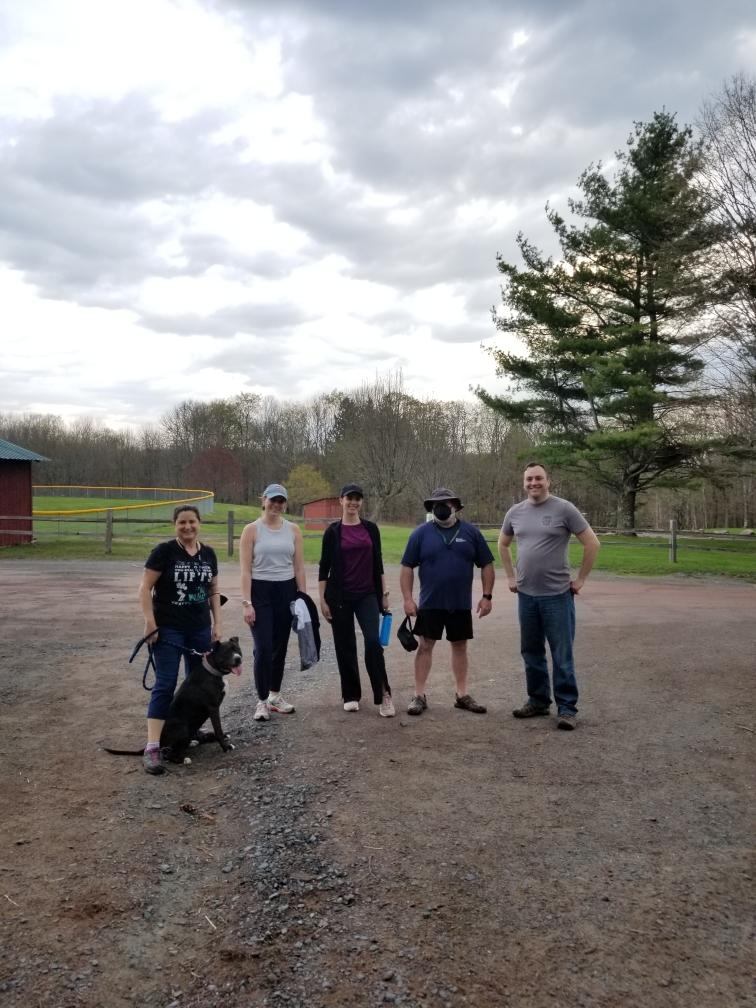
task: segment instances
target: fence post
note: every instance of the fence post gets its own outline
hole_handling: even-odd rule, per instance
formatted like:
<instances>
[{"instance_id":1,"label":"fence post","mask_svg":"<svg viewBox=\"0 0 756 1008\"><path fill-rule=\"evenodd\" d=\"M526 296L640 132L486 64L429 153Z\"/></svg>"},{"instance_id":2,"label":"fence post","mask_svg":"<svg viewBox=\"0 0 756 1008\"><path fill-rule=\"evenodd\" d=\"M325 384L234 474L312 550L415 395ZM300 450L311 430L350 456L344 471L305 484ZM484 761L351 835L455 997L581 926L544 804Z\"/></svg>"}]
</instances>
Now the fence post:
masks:
<instances>
[{"instance_id":1,"label":"fence post","mask_svg":"<svg viewBox=\"0 0 756 1008\"><path fill-rule=\"evenodd\" d=\"M233 558L234 548L234 510L229 510L227 514L227 538L228 556Z\"/></svg>"},{"instance_id":2,"label":"fence post","mask_svg":"<svg viewBox=\"0 0 756 1008\"><path fill-rule=\"evenodd\" d=\"M106 513L105 538L105 550L106 554L112 553L113 531L113 509L108 509Z\"/></svg>"},{"instance_id":3,"label":"fence post","mask_svg":"<svg viewBox=\"0 0 756 1008\"><path fill-rule=\"evenodd\" d=\"M675 519L670 519L669 526L670 530L669 551L669 563L677 563L677 523Z\"/></svg>"}]
</instances>

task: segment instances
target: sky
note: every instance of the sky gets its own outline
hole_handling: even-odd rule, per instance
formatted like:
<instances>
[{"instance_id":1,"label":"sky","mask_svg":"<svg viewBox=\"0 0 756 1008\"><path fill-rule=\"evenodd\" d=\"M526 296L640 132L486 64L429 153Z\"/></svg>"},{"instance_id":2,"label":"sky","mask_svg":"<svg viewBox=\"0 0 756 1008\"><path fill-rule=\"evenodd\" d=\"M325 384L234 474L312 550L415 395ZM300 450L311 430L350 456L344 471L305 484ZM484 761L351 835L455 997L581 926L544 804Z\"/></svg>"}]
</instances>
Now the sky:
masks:
<instances>
[{"instance_id":1,"label":"sky","mask_svg":"<svg viewBox=\"0 0 756 1008\"><path fill-rule=\"evenodd\" d=\"M635 122L664 107L691 123L702 105L735 71L756 72L756 4L751 0L529 0L127 0L0 0L0 305L0 411L92 418L120 428L153 423L180 401L229 398L246 391L291 400L354 387L401 368L406 391L423 399L471 399L476 386L502 390L485 346L504 344L490 313L501 300L496 254L516 263L518 230L551 252L545 203L564 210L582 170L598 160L610 167Z\"/></svg>"}]
</instances>

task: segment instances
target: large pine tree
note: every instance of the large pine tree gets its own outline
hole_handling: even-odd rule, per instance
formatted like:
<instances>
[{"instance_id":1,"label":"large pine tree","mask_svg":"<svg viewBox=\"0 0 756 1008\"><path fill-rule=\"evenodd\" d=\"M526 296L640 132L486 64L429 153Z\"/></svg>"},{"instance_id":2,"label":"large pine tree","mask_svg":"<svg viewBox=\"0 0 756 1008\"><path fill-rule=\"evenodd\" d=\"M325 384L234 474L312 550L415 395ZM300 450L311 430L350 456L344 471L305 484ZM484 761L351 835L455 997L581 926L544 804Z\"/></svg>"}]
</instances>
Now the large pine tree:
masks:
<instances>
[{"instance_id":1,"label":"large pine tree","mask_svg":"<svg viewBox=\"0 0 756 1008\"><path fill-rule=\"evenodd\" d=\"M617 166L610 180L600 164L590 166L578 180L583 199L569 201L569 210L582 222L572 225L547 206L547 215L561 247L559 260L546 257L520 233L518 243L525 266L521 269L499 258L498 267L505 279L502 290L504 310L495 317L499 330L519 336L527 353L492 350L498 374L514 380L510 395L493 396L479 388L480 399L512 419L528 423L538 434L543 459L585 473L618 495L618 527L634 528L637 501L649 486L692 473L706 444L695 423L695 408L704 401L695 389L703 364L698 351L706 336L699 323L707 302L706 252L715 238L705 197L692 185L701 155L689 129L677 127L674 116L661 111L650 122L636 124L625 151L616 153Z\"/></svg>"}]
</instances>

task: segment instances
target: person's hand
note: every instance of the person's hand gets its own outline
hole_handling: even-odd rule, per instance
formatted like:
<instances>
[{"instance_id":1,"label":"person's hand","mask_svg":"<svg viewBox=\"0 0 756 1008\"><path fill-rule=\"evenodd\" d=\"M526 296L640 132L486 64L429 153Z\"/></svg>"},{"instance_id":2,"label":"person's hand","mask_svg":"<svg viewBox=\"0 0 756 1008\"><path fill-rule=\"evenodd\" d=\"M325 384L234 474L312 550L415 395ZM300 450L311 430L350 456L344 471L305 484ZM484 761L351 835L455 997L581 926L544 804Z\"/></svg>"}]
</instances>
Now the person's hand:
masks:
<instances>
[{"instance_id":1,"label":"person's hand","mask_svg":"<svg viewBox=\"0 0 756 1008\"><path fill-rule=\"evenodd\" d=\"M414 618L417 616L417 606L413 598L409 598L404 600L403 606L405 615Z\"/></svg>"},{"instance_id":2,"label":"person's hand","mask_svg":"<svg viewBox=\"0 0 756 1008\"><path fill-rule=\"evenodd\" d=\"M518 590L517 585L516 578L508 578L508 588L511 593L517 593Z\"/></svg>"},{"instance_id":3,"label":"person's hand","mask_svg":"<svg viewBox=\"0 0 756 1008\"><path fill-rule=\"evenodd\" d=\"M330 623L332 620L332 616L330 608L324 600L321 604L321 612L325 620Z\"/></svg>"},{"instance_id":4,"label":"person's hand","mask_svg":"<svg viewBox=\"0 0 756 1008\"><path fill-rule=\"evenodd\" d=\"M479 619L489 614L492 609L492 601L488 599L481 597L478 603L476 611Z\"/></svg>"},{"instance_id":5,"label":"person's hand","mask_svg":"<svg viewBox=\"0 0 756 1008\"><path fill-rule=\"evenodd\" d=\"M214 642L220 641L222 636L222 629L220 624L213 624L211 632L211 641Z\"/></svg>"},{"instance_id":6,"label":"person's hand","mask_svg":"<svg viewBox=\"0 0 756 1008\"><path fill-rule=\"evenodd\" d=\"M575 580L570 582L570 590L573 595L578 595L580 591L584 585L586 579L576 578Z\"/></svg>"},{"instance_id":7,"label":"person's hand","mask_svg":"<svg viewBox=\"0 0 756 1008\"><path fill-rule=\"evenodd\" d=\"M256 616L254 606L250 604L249 606L244 606L243 615L244 621L247 625L251 627L255 624Z\"/></svg>"},{"instance_id":8,"label":"person's hand","mask_svg":"<svg viewBox=\"0 0 756 1008\"><path fill-rule=\"evenodd\" d=\"M158 629L157 625L153 619L145 620L144 633L144 638L147 639L149 638L148 643L152 644L156 643L156 639L152 636L158 633Z\"/></svg>"}]
</instances>

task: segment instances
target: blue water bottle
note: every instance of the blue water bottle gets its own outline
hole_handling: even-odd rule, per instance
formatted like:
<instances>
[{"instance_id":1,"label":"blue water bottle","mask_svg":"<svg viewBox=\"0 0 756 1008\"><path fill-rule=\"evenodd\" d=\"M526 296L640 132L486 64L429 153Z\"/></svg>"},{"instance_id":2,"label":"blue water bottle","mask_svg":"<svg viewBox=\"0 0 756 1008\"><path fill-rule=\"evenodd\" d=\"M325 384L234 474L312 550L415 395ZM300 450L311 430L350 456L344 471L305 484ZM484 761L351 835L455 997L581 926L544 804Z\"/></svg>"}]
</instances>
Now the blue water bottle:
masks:
<instances>
[{"instance_id":1,"label":"blue water bottle","mask_svg":"<svg viewBox=\"0 0 756 1008\"><path fill-rule=\"evenodd\" d=\"M379 642L383 648L387 647L389 643L392 624L392 616L391 612L385 612L382 616L379 637Z\"/></svg>"}]
</instances>

